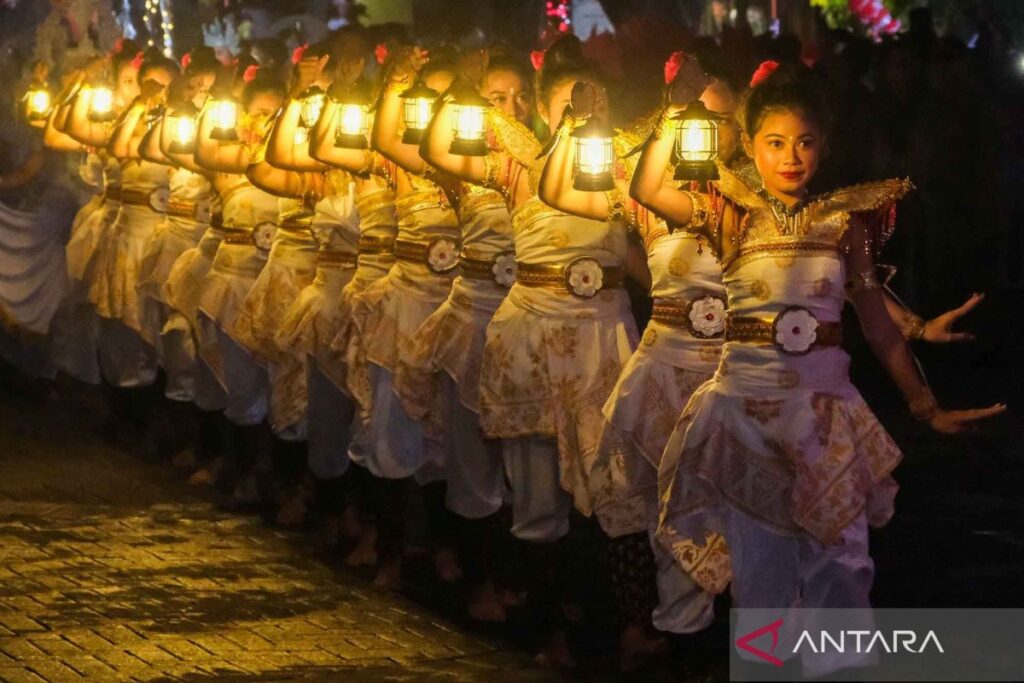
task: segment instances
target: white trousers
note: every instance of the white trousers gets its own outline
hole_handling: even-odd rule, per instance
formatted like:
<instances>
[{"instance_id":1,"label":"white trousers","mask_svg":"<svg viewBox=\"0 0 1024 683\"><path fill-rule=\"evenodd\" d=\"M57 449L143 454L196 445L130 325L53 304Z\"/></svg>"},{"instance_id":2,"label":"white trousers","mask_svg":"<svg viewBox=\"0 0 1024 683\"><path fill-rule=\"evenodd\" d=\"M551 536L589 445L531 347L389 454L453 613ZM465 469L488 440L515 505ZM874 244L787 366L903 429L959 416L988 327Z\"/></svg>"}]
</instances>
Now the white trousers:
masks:
<instances>
[{"instance_id":1,"label":"white trousers","mask_svg":"<svg viewBox=\"0 0 1024 683\"><path fill-rule=\"evenodd\" d=\"M260 424L267 417L269 384L266 370L256 362L252 355L221 329L217 327L218 346L222 355L225 379L226 398L224 414L229 421L240 426L252 426Z\"/></svg>"},{"instance_id":2,"label":"white trousers","mask_svg":"<svg viewBox=\"0 0 1024 683\"><path fill-rule=\"evenodd\" d=\"M157 373L156 353L154 347L148 344L137 331L125 325L119 320L99 317L97 338L101 375L106 382L114 387L127 388L150 386L156 379Z\"/></svg>"},{"instance_id":3,"label":"white trousers","mask_svg":"<svg viewBox=\"0 0 1024 683\"><path fill-rule=\"evenodd\" d=\"M544 543L555 541L565 536L569 530L569 515L572 505L571 497L560 485L558 448L555 439L539 437L522 437L503 441L502 453L506 474L512 494L513 516L512 534L521 540Z\"/></svg>"},{"instance_id":4,"label":"white trousers","mask_svg":"<svg viewBox=\"0 0 1024 683\"><path fill-rule=\"evenodd\" d=\"M459 399L457 389L452 379L445 374L443 390L448 398L449 410L449 421L446 432L446 448L448 457L445 470L447 482L446 505L448 509L466 519L481 519L499 511L507 496L501 441L493 439L485 439L479 424L479 414L466 407Z\"/></svg>"}]
</instances>

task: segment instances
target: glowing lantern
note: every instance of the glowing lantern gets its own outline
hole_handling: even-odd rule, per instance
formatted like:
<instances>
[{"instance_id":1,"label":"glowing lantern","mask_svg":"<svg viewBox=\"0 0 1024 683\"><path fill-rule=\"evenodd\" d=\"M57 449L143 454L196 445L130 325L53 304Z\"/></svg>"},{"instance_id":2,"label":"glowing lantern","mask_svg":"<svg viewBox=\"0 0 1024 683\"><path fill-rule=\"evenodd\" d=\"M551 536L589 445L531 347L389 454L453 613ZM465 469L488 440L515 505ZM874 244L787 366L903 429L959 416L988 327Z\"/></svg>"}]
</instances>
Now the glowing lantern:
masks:
<instances>
[{"instance_id":1,"label":"glowing lantern","mask_svg":"<svg viewBox=\"0 0 1024 683\"><path fill-rule=\"evenodd\" d=\"M613 131L605 125L592 118L571 133L575 148L575 169L574 188L583 191L607 191L614 188L614 180L612 174L614 155L612 139Z\"/></svg>"},{"instance_id":2,"label":"glowing lantern","mask_svg":"<svg viewBox=\"0 0 1024 683\"><path fill-rule=\"evenodd\" d=\"M438 92L419 82L412 87L401 93L400 97L403 101L403 117L406 128L402 140L405 144L419 144L433 114L433 106L438 96Z\"/></svg>"},{"instance_id":3,"label":"glowing lantern","mask_svg":"<svg viewBox=\"0 0 1024 683\"><path fill-rule=\"evenodd\" d=\"M211 103L209 111L213 124L213 128L210 134L211 139L223 142L231 142L240 140L236 129L238 117L238 104L231 98L218 98Z\"/></svg>"},{"instance_id":4,"label":"glowing lantern","mask_svg":"<svg viewBox=\"0 0 1024 683\"><path fill-rule=\"evenodd\" d=\"M314 126L318 120L322 111L325 100L325 93L322 88L314 85L307 89L301 97L300 112L300 122L303 128L309 129Z\"/></svg>"},{"instance_id":5,"label":"glowing lantern","mask_svg":"<svg viewBox=\"0 0 1024 683\"><path fill-rule=\"evenodd\" d=\"M26 114L29 121L38 121L46 119L50 112L52 99L49 91L44 84L37 82L32 84L25 96L26 106Z\"/></svg>"},{"instance_id":6,"label":"glowing lantern","mask_svg":"<svg viewBox=\"0 0 1024 683\"><path fill-rule=\"evenodd\" d=\"M701 101L697 100L688 105L686 109L672 118L677 121L675 147L676 153L680 161L676 169L675 179L703 181L718 179L717 168L714 163L718 153L718 133L714 115L708 111Z\"/></svg>"},{"instance_id":7,"label":"glowing lantern","mask_svg":"<svg viewBox=\"0 0 1024 683\"><path fill-rule=\"evenodd\" d=\"M367 136L370 118L369 113L370 102L365 92L359 89L353 89L342 99L338 101L339 108L335 133L335 146L340 148L357 149L364 149L368 148Z\"/></svg>"},{"instance_id":8,"label":"glowing lantern","mask_svg":"<svg viewBox=\"0 0 1024 683\"><path fill-rule=\"evenodd\" d=\"M449 151L453 154L469 156L485 156L488 152L485 123L486 109L491 106L489 100L471 90L457 96L453 103L453 126L454 138Z\"/></svg>"},{"instance_id":9,"label":"glowing lantern","mask_svg":"<svg viewBox=\"0 0 1024 683\"><path fill-rule=\"evenodd\" d=\"M90 121L97 122L108 122L112 121L117 117L113 109L113 92L109 87L103 86L94 87L89 90L89 110L88 117Z\"/></svg>"},{"instance_id":10,"label":"glowing lantern","mask_svg":"<svg viewBox=\"0 0 1024 683\"><path fill-rule=\"evenodd\" d=\"M195 112L187 110L176 111L165 118L165 125L170 125L172 138L168 148L169 153L180 154L187 154L195 152L196 133L197 129Z\"/></svg>"}]
</instances>

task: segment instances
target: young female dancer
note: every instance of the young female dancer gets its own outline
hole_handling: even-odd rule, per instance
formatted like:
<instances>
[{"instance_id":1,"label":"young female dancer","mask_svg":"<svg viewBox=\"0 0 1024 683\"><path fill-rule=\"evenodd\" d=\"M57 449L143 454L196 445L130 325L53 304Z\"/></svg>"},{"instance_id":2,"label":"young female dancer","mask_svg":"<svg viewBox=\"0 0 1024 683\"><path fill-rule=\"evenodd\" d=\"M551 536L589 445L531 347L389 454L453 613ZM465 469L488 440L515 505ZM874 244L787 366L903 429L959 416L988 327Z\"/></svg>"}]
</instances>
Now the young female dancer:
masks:
<instances>
[{"instance_id":1,"label":"young female dancer","mask_svg":"<svg viewBox=\"0 0 1024 683\"><path fill-rule=\"evenodd\" d=\"M890 475L902 456L847 378L848 357L840 348L839 318L846 296L852 301L867 340L908 401L912 413L942 433L964 431L975 421L1003 412L1004 405L973 411L942 411L919 374L902 335L892 319L876 275L875 258L891 231L890 208L911 187L907 181L892 180L852 187L812 197L805 190L817 170L829 118L816 84L803 69L771 71L750 91L741 119L745 144L764 186L756 190L727 168L719 167L721 199L708 205L690 194L663 188L634 194L672 222L702 230L719 246L729 307L722 360L714 377L693 394L666 448L658 476L662 503L659 536L679 559L700 557L720 535L729 543L729 562L716 561L690 572L703 586L723 588L730 572L737 607L807 607L867 607L873 567L867 552L867 524L884 524L891 515L896 486Z\"/></svg>"}]
</instances>

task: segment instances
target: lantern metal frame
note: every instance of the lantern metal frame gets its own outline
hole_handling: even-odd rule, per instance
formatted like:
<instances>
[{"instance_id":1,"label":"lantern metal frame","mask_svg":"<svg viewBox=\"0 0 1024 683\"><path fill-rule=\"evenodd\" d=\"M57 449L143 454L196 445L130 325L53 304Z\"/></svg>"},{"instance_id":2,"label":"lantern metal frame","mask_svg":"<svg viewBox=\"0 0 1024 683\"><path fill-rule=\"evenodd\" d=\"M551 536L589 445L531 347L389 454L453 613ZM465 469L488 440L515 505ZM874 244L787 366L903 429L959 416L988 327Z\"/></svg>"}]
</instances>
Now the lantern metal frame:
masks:
<instances>
[{"instance_id":1,"label":"lantern metal frame","mask_svg":"<svg viewBox=\"0 0 1024 683\"><path fill-rule=\"evenodd\" d=\"M300 103L300 125L304 128L309 129L316 125L317 121L322 113L326 99L326 93L320 86L312 85L301 94L299 99ZM316 117L311 110L314 109L313 100L318 98L321 101L315 112Z\"/></svg>"},{"instance_id":2,"label":"lantern metal frame","mask_svg":"<svg viewBox=\"0 0 1024 683\"><path fill-rule=\"evenodd\" d=\"M674 176L674 180L685 181L708 181L718 179L719 175L715 161L718 155L718 125L716 121L721 117L707 109L705 105L698 99L687 105L686 109L671 118L676 122L674 152L678 160ZM710 135L710 149L702 152L710 157L706 159L690 160L685 158L682 139L686 122L699 121L707 124Z\"/></svg>"},{"instance_id":3,"label":"lantern metal frame","mask_svg":"<svg viewBox=\"0 0 1024 683\"><path fill-rule=\"evenodd\" d=\"M570 133L574 146L574 173L573 186L576 190L592 192L604 192L614 189L615 185L614 178L612 174L615 158L613 143L614 131L607 125L591 117L585 124L575 129ZM580 166L580 161L582 146L588 140L600 140L604 151L606 169L595 173L581 171Z\"/></svg>"},{"instance_id":4,"label":"lantern metal frame","mask_svg":"<svg viewBox=\"0 0 1024 683\"><path fill-rule=\"evenodd\" d=\"M33 122L45 120L53 110L53 98L49 89L46 84L35 80L30 86L26 92L25 98L26 104L26 116L29 122ZM41 110L35 107L36 99L40 94L45 94L46 98L46 108Z\"/></svg>"},{"instance_id":5,"label":"lantern metal frame","mask_svg":"<svg viewBox=\"0 0 1024 683\"><path fill-rule=\"evenodd\" d=\"M90 86L90 101L89 105L88 118L91 122L100 123L108 123L117 119L117 114L114 110L114 96L113 89L105 84ZM110 107L104 111L96 111L94 104L96 96L98 92L104 92L109 99Z\"/></svg>"},{"instance_id":6,"label":"lantern metal frame","mask_svg":"<svg viewBox=\"0 0 1024 683\"><path fill-rule=\"evenodd\" d=\"M369 119L369 111L372 104L367 93L364 88L354 87L347 92L344 97L335 100L339 107L335 130L335 147L349 149L368 149ZM342 126L346 108L359 108L362 119L358 133L344 132Z\"/></svg>"},{"instance_id":7,"label":"lantern metal frame","mask_svg":"<svg viewBox=\"0 0 1024 683\"><path fill-rule=\"evenodd\" d=\"M239 104L231 95L214 97L209 105L209 115L213 116L214 120L214 126L210 133L210 139L220 142L237 142L240 138L237 131L237 124L239 117ZM221 126L219 111L222 107L231 106L234 108L234 125L228 126Z\"/></svg>"},{"instance_id":8,"label":"lantern metal frame","mask_svg":"<svg viewBox=\"0 0 1024 683\"><path fill-rule=\"evenodd\" d=\"M171 131L172 139L168 147L168 152L174 154L190 154L195 153L198 133L198 111L192 104L176 107L165 115L164 125L171 124L175 128ZM180 122L185 119L192 120L192 135L190 140L184 141L178 138Z\"/></svg>"},{"instance_id":9,"label":"lantern metal frame","mask_svg":"<svg viewBox=\"0 0 1024 683\"><path fill-rule=\"evenodd\" d=\"M475 90L469 88L455 96L452 102L453 110L452 126L454 137L449 149L450 153L463 156L486 156L489 151L486 138L486 126L485 122L486 110L492 107L492 103ZM463 137L460 133L459 123L463 108L475 108L480 110L481 124L479 131L473 131L480 134L474 137Z\"/></svg>"},{"instance_id":10,"label":"lantern metal frame","mask_svg":"<svg viewBox=\"0 0 1024 683\"><path fill-rule=\"evenodd\" d=\"M418 114L418 103L428 99L431 110L439 95L437 91L427 86L421 81L417 81L414 85L400 94L399 98L403 100L403 121L406 127L401 141L406 144L420 144L426 129L427 123L421 128L410 127L409 123L412 116Z\"/></svg>"}]
</instances>

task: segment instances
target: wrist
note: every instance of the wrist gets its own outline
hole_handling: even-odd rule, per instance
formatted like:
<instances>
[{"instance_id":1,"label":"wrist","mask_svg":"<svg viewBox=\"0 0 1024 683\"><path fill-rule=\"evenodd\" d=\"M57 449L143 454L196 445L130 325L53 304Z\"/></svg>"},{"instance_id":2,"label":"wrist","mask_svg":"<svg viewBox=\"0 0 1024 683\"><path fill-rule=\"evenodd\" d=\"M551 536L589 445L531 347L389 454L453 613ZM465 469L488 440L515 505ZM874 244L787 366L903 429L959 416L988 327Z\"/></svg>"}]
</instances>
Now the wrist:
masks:
<instances>
[{"instance_id":1,"label":"wrist","mask_svg":"<svg viewBox=\"0 0 1024 683\"><path fill-rule=\"evenodd\" d=\"M940 412L940 408L930 388L924 387L917 395L916 397L909 401L908 406L912 416L918 421L929 422Z\"/></svg>"}]
</instances>

